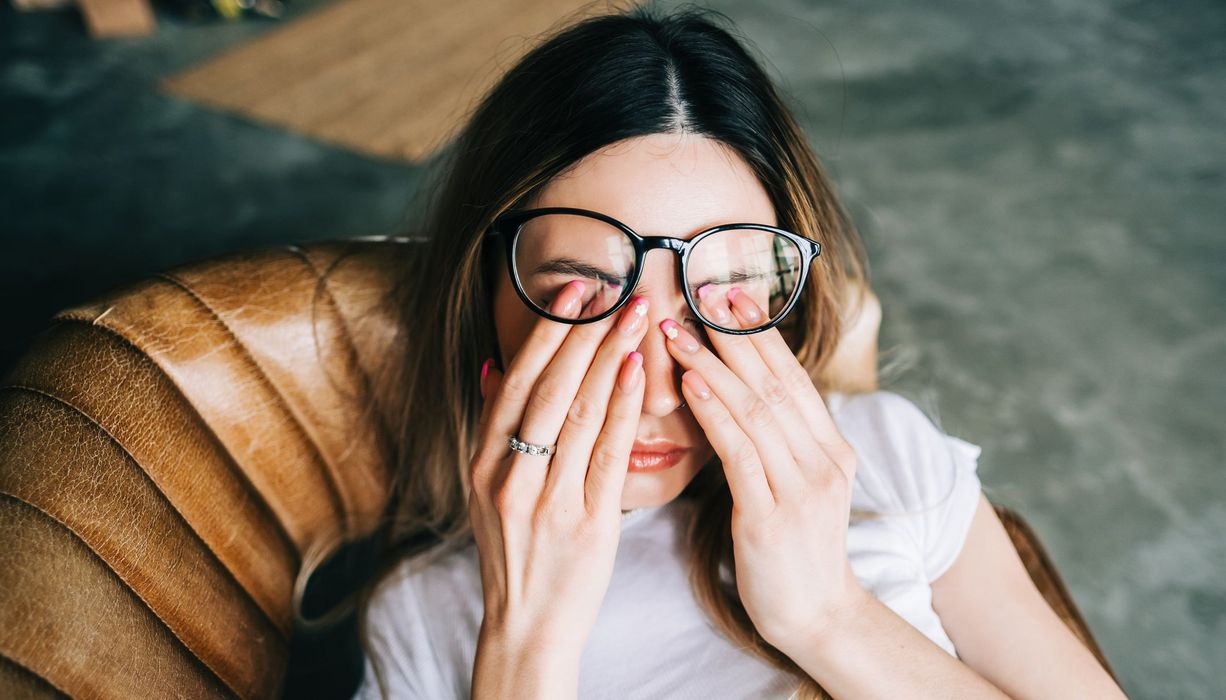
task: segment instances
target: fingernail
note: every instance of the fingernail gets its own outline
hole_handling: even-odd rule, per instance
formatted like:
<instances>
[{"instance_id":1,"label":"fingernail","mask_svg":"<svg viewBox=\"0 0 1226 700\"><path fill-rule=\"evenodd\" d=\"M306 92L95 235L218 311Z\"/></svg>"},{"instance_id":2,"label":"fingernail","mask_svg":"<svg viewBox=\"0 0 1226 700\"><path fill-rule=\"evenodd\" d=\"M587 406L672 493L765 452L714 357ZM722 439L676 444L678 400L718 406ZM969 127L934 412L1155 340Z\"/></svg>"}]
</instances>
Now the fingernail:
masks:
<instances>
[{"instance_id":1,"label":"fingernail","mask_svg":"<svg viewBox=\"0 0 1226 700\"><path fill-rule=\"evenodd\" d=\"M705 400L710 398L711 394L709 387L701 377L697 371L691 370L685 373L682 378L683 383L686 383L699 398Z\"/></svg>"},{"instance_id":2,"label":"fingernail","mask_svg":"<svg viewBox=\"0 0 1226 700\"><path fill-rule=\"evenodd\" d=\"M700 306L709 313L710 316L716 323L725 324L731 319L726 307L726 302L717 299L711 296L715 285L707 284L699 288L698 292L700 299Z\"/></svg>"},{"instance_id":3,"label":"fingernail","mask_svg":"<svg viewBox=\"0 0 1226 700\"><path fill-rule=\"evenodd\" d=\"M699 346L696 340L678 324L671 319L665 319L660 325L661 329L667 337L681 349L686 352L696 352Z\"/></svg>"},{"instance_id":4,"label":"fingernail","mask_svg":"<svg viewBox=\"0 0 1226 700\"><path fill-rule=\"evenodd\" d=\"M739 288L734 286L730 288L727 296L737 310L750 322L756 322L760 320L761 316L756 304L748 296L743 294Z\"/></svg>"},{"instance_id":5,"label":"fingernail","mask_svg":"<svg viewBox=\"0 0 1226 700\"><path fill-rule=\"evenodd\" d=\"M631 300L627 308L623 310L622 316L619 320L619 329L626 334L634 334L640 329L647 312L648 304L647 300L641 296L637 296Z\"/></svg>"},{"instance_id":6,"label":"fingernail","mask_svg":"<svg viewBox=\"0 0 1226 700\"><path fill-rule=\"evenodd\" d=\"M583 280L571 280L559 293L554 305L553 313L556 315L569 317L578 311L585 288Z\"/></svg>"},{"instance_id":7,"label":"fingernail","mask_svg":"<svg viewBox=\"0 0 1226 700\"><path fill-rule=\"evenodd\" d=\"M636 388L639 378L639 369L642 363L642 355L636 351L632 351L628 355L621 372L618 381L619 386L624 392L628 393L632 391Z\"/></svg>"},{"instance_id":8,"label":"fingernail","mask_svg":"<svg viewBox=\"0 0 1226 700\"><path fill-rule=\"evenodd\" d=\"M493 362L493 358L489 358L482 364L481 368L479 385L479 389L483 399L485 398L484 382L489 369Z\"/></svg>"}]
</instances>

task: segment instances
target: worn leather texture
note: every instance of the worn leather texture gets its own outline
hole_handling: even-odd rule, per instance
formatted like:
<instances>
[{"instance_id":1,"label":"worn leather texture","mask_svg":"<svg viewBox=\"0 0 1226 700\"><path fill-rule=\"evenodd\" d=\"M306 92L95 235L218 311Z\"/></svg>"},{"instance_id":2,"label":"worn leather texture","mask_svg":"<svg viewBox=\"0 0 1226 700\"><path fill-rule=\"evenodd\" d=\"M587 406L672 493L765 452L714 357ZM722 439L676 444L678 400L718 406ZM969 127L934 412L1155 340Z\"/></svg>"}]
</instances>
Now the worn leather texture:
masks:
<instances>
[{"instance_id":1,"label":"worn leather texture","mask_svg":"<svg viewBox=\"0 0 1226 700\"><path fill-rule=\"evenodd\" d=\"M416 244L405 238L368 238L314 243L228 255L167 271L59 313L0 384L0 697L132 698L136 697L269 698L281 695L294 628L293 591L319 560L372 532L388 500L388 432L386 415L370 408L371 381L401 320L385 294ZM1020 516L1000 505L996 507L1039 589L1067 625L1108 665L1046 554Z\"/></svg>"}]
</instances>

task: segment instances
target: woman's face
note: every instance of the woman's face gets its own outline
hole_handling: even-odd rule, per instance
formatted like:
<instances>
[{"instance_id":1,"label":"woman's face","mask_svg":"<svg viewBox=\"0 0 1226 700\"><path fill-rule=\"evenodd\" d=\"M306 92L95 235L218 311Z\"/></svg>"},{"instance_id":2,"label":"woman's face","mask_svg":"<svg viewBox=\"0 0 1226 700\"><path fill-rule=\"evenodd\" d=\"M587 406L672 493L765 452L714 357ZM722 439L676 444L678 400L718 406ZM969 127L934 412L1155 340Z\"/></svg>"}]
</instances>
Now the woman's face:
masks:
<instances>
[{"instance_id":1,"label":"woman's face","mask_svg":"<svg viewBox=\"0 0 1226 700\"><path fill-rule=\"evenodd\" d=\"M624 140L588 156L547 184L527 207L567 206L592 210L612 216L642 235L665 235L687 239L705 229L724 223L749 222L777 225L775 212L766 191L740 156L714 140L696 135L656 134ZM668 316L695 331L697 322L685 301L679 281L679 257L669 250L653 250L647 254L636 293L649 299L648 332L637 350L642 354L646 385L637 439L644 443L664 441L691 448L682 462L661 471L628 472L620 505L623 510L661 505L675 499L714 453L702 430L687 407L681 407L680 376L684 370L670 356L658 324ZM516 294L505 266L501 265L494 293L494 320L504 368L508 367L540 316L527 307Z\"/></svg>"}]
</instances>

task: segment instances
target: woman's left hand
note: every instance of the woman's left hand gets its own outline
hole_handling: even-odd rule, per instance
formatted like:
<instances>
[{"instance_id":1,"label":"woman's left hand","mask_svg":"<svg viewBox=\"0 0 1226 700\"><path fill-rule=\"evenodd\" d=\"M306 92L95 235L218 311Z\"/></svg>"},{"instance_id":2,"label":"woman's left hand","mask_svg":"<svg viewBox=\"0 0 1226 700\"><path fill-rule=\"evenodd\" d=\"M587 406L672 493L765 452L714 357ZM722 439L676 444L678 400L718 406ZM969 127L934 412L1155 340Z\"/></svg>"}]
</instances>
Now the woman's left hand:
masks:
<instances>
[{"instance_id":1,"label":"woman's left hand","mask_svg":"<svg viewBox=\"0 0 1226 700\"><path fill-rule=\"evenodd\" d=\"M671 318L660 323L672 355L686 370L681 378L684 398L722 462L733 499L731 522L737 589L748 614L761 636L780 650L810 641L823 634L840 615L851 611L868 596L851 569L846 544L852 487L856 468L856 453L838 430L805 368L799 363L776 328L748 335L708 332L718 357ZM728 328L743 328L759 324L763 311L749 296L733 287L726 296L699 289L705 316Z\"/></svg>"}]
</instances>

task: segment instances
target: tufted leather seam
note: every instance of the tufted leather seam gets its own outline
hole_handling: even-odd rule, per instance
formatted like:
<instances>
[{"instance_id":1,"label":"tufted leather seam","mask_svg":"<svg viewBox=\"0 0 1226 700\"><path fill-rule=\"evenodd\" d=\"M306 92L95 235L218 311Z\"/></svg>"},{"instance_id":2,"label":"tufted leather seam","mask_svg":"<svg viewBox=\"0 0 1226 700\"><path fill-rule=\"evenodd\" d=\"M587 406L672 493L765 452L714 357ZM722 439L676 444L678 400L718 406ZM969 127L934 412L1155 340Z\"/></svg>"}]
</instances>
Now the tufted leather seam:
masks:
<instances>
[{"instance_id":1,"label":"tufted leather seam","mask_svg":"<svg viewBox=\"0 0 1226 700\"><path fill-rule=\"evenodd\" d=\"M0 650L0 658L18 668L41 680L64 697L71 697L65 690L56 684L49 678L31 669Z\"/></svg>"},{"instance_id":2,"label":"tufted leather seam","mask_svg":"<svg viewBox=\"0 0 1226 700\"><path fill-rule=\"evenodd\" d=\"M328 271L320 271L301 247L297 245L289 245L284 248L299 259L317 278L316 289L321 290L337 313L338 322L343 331L343 335L352 357L357 357L357 347L351 330L346 318L340 309L324 276ZM361 364L354 362L363 380L363 389L369 389L374 379L369 375ZM311 319L314 323L314 314Z\"/></svg>"},{"instance_id":3,"label":"tufted leather seam","mask_svg":"<svg viewBox=\"0 0 1226 700\"><path fill-rule=\"evenodd\" d=\"M162 624L190 656L194 658L236 697L242 697L240 693L211 666L201 657L192 650L176 632L118 571L113 568L79 533L54 515L35 505L21 498L6 491L0 490L0 496L8 498L29 508L63 527L85 546L116 578L120 580L136 599L140 601Z\"/></svg>"},{"instance_id":4,"label":"tufted leather seam","mask_svg":"<svg viewBox=\"0 0 1226 700\"><path fill-rule=\"evenodd\" d=\"M237 348L258 371L259 380L267 386L294 421L294 428L316 454L319 464L323 466L322 471L334 511L344 523L347 533L351 528L349 521L351 515L345 508L331 468L318 445L304 426L302 421L282 392L272 381L246 345L213 307L208 304L190 285L169 273L156 273L154 276L165 280L178 287L216 319L216 320L229 336L234 339Z\"/></svg>"},{"instance_id":5,"label":"tufted leather seam","mask_svg":"<svg viewBox=\"0 0 1226 700\"><path fill-rule=\"evenodd\" d=\"M136 465L144 478L152 485L153 489L179 518L186 528L209 554L225 574L264 617L270 626L277 634L280 640L288 644L289 640L271 615L250 593L235 576L218 555L199 534L184 515L166 495L127 447L103 426L79 407L64 399L37 388L16 384L6 384L0 390L20 390L39 395L63 405L84 418L93 425L122 451L132 463Z\"/></svg>"},{"instance_id":6,"label":"tufted leather seam","mask_svg":"<svg viewBox=\"0 0 1226 700\"><path fill-rule=\"evenodd\" d=\"M175 390L184 405L196 416L198 425L215 444L238 480L246 486L247 492L259 495L259 491L231 456L218 436L171 376L138 344L111 326L97 322L102 316L91 318L75 311L59 313L54 320L63 323L82 323L107 333L129 347L141 358L150 363ZM251 500L256 504L275 526L281 539L280 543L293 559L296 568L301 565L301 559L294 540L284 522L261 496ZM11 385L6 383L0 389Z\"/></svg>"},{"instance_id":7,"label":"tufted leather seam","mask_svg":"<svg viewBox=\"0 0 1226 700\"><path fill-rule=\"evenodd\" d=\"M316 289L321 291L335 311L344 339L349 351L349 357L357 370L362 382L361 389L364 396L372 395L373 379L361 364L357 347L352 331L324 276L327 272L321 272L298 245L290 245L285 248L299 259L317 278ZM381 446L388 444L388 439L383 421L377 417L369 420L377 435ZM312 309L312 337L315 342L314 329L315 315ZM315 347L318 355L318 343ZM351 530L346 534L352 534Z\"/></svg>"}]
</instances>

